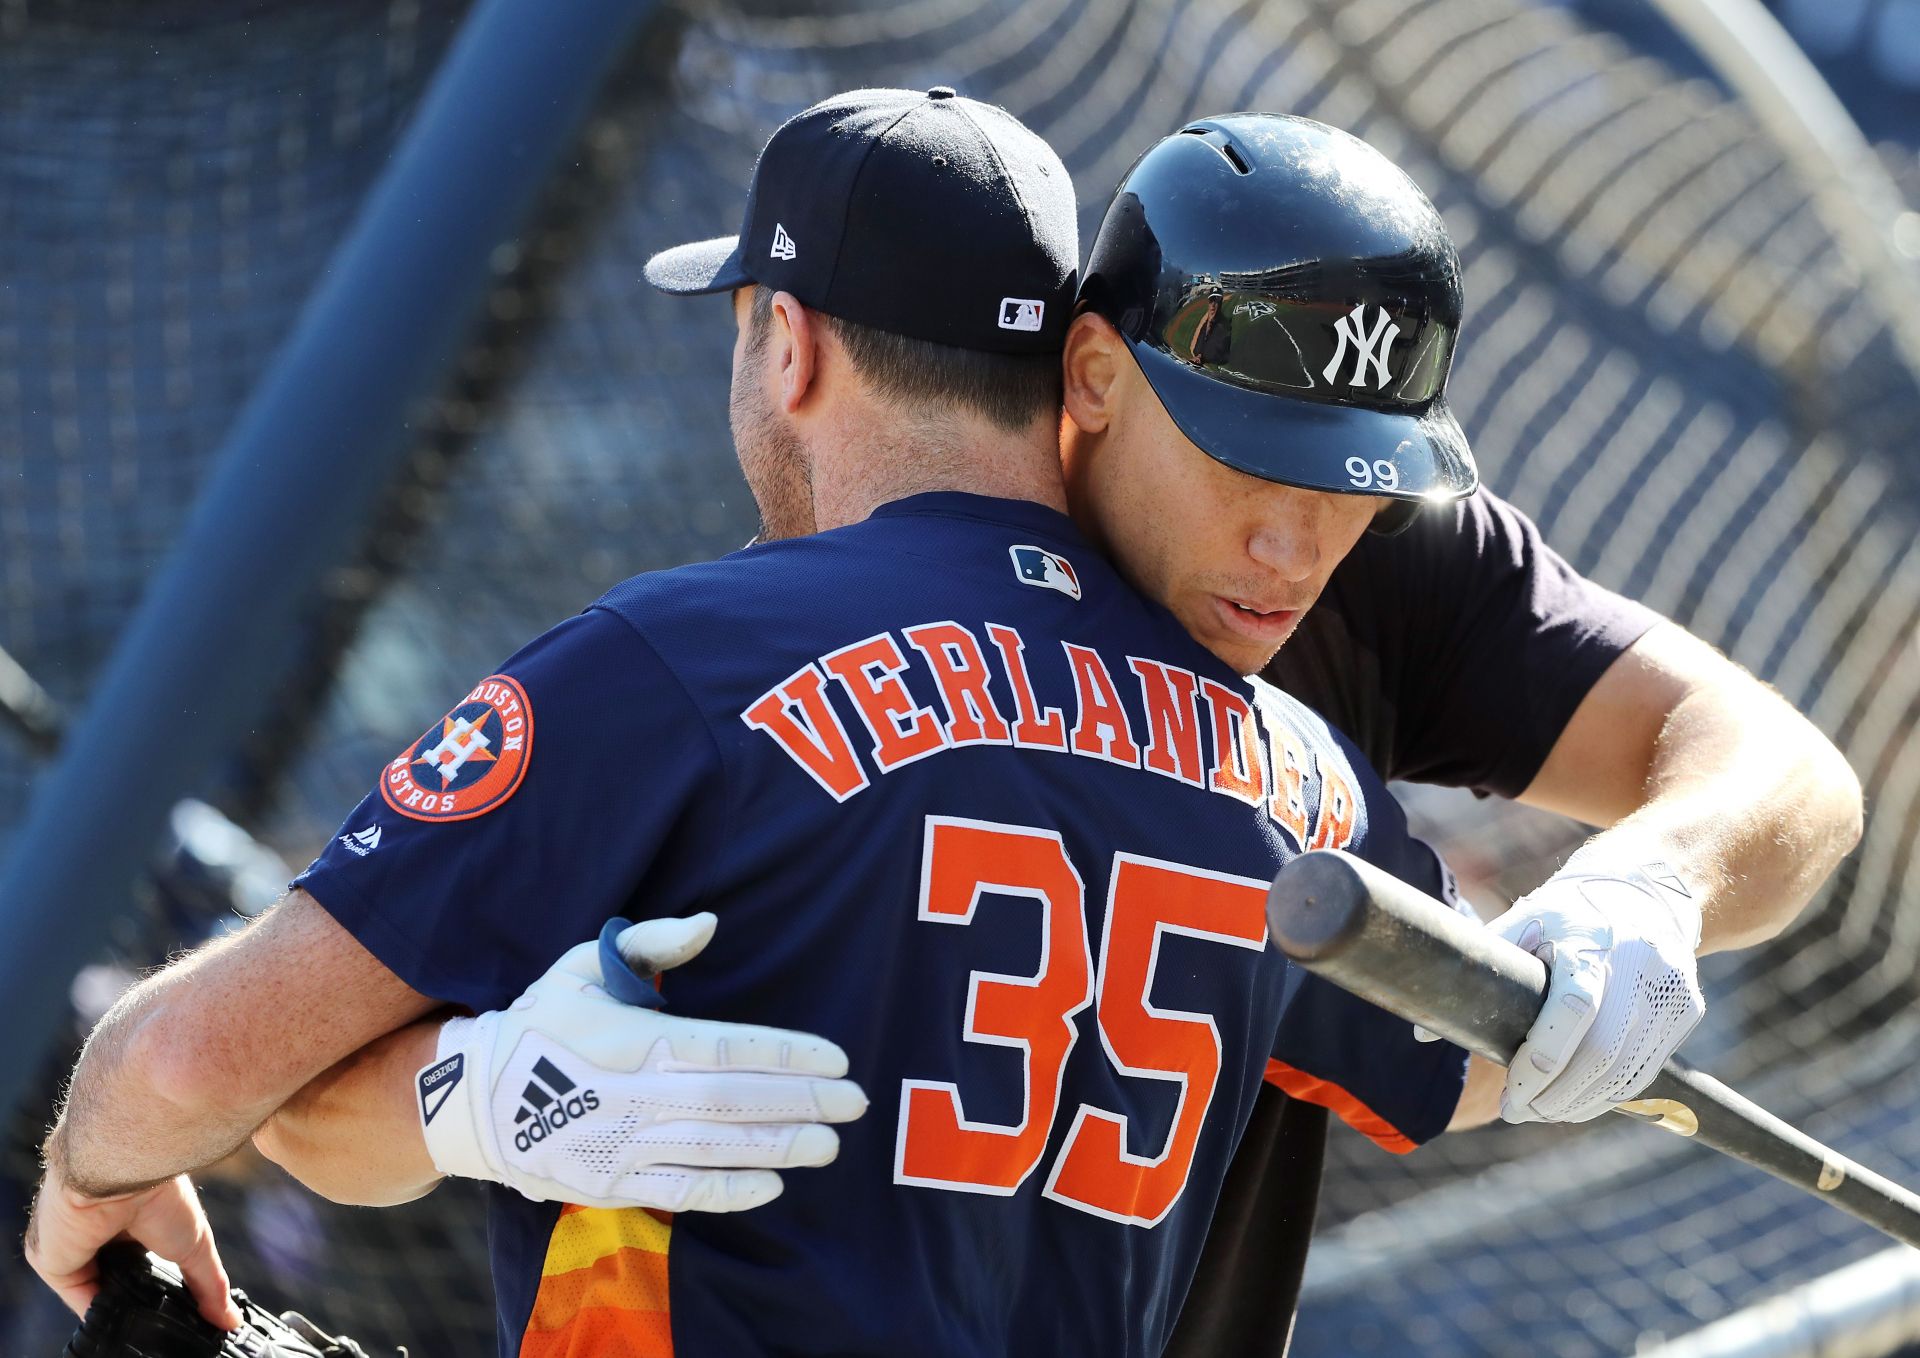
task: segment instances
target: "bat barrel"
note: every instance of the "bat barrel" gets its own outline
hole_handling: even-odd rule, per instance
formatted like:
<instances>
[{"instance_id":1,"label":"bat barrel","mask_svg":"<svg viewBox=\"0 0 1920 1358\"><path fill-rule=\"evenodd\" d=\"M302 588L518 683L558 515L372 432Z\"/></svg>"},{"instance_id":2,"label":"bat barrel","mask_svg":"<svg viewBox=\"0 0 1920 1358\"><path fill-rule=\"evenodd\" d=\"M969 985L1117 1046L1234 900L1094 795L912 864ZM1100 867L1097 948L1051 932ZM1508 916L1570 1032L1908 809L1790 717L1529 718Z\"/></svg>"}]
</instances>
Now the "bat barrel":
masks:
<instances>
[{"instance_id":1,"label":"bat barrel","mask_svg":"<svg viewBox=\"0 0 1920 1358\"><path fill-rule=\"evenodd\" d=\"M1640 1118L1654 1118L1667 1127L1800 1188L1909 1245L1920 1246L1920 1196L1835 1151L1757 1105L1714 1078L1672 1058L1637 1101L1615 1110Z\"/></svg>"},{"instance_id":2,"label":"bat barrel","mask_svg":"<svg viewBox=\"0 0 1920 1358\"><path fill-rule=\"evenodd\" d=\"M1269 930L1274 944L1290 959L1359 995L1501 1065L1508 1064L1526 1036L1546 996L1548 974L1544 963L1373 865L1336 849L1307 853L1280 868L1267 898Z\"/></svg>"}]
</instances>

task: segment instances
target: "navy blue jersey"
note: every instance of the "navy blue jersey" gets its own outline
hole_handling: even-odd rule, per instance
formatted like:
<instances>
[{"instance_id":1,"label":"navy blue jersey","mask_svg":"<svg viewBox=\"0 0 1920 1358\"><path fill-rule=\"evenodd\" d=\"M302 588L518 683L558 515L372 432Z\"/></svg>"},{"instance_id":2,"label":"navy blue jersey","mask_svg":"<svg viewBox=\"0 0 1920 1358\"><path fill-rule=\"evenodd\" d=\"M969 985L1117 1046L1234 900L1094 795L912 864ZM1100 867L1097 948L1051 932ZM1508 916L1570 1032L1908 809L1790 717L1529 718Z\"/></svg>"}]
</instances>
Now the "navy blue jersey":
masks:
<instances>
[{"instance_id":1,"label":"navy blue jersey","mask_svg":"<svg viewBox=\"0 0 1920 1358\"><path fill-rule=\"evenodd\" d=\"M1294 969L1265 946L1264 893L1275 868L1307 846L1344 846L1434 893L1443 871L1350 745L1307 709L1270 686L1236 677L1118 579L1060 514L1032 504L937 493L891 504L858 525L632 580L519 652L398 757L301 883L404 981L475 1011L502 1007L607 918L718 913L714 943L663 982L675 1012L815 1031L841 1044L872 1103L830 1167L790 1172L773 1204L733 1216L564 1209L493 1190L491 1233L504 1354L1118 1354L1158 1358L1191 1278L1228 1163L1265 1075L1276 1072L1383 1135L1419 1142L1441 1131L1457 1100L1465 1057Z\"/></svg>"}]
</instances>

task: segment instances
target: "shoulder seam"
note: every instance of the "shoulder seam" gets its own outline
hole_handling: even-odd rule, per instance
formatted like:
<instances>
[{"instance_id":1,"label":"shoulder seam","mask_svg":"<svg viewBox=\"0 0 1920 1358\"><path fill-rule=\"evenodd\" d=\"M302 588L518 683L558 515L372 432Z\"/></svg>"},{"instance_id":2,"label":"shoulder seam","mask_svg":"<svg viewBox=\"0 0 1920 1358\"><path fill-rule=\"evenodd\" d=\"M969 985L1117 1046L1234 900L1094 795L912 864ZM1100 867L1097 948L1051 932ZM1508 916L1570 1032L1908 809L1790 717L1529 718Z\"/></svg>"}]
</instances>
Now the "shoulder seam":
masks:
<instances>
[{"instance_id":1,"label":"shoulder seam","mask_svg":"<svg viewBox=\"0 0 1920 1358\"><path fill-rule=\"evenodd\" d=\"M636 620L597 600L588 610L602 612L623 626L651 653L682 693L708 737L721 773L724 805L720 830L722 844L731 841L737 803L736 780L732 766L706 712L675 666L655 643ZM702 884L694 903L703 907L713 893L713 879L719 859L715 856L709 859L703 870Z\"/></svg>"}]
</instances>

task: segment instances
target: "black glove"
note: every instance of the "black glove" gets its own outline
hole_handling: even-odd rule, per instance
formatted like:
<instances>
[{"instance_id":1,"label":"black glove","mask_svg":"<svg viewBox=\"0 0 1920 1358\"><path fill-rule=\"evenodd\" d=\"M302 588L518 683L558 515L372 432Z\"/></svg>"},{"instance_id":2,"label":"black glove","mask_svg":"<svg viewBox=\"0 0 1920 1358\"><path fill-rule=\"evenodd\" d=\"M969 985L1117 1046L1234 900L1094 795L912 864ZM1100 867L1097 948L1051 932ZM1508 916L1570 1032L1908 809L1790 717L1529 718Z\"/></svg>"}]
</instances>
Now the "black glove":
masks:
<instances>
[{"instance_id":1,"label":"black glove","mask_svg":"<svg viewBox=\"0 0 1920 1358\"><path fill-rule=\"evenodd\" d=\"M349 1339L329 1337L296 1312L276 1317L235 1288L230 1295L243 1320L238 1331L224 1332L202 1318L177 1269L130 1242L114 1242L98 1253L101 1289L63 1353L63 1358L368 1358L366 1351Z\"/></svg>"}]
</instances>

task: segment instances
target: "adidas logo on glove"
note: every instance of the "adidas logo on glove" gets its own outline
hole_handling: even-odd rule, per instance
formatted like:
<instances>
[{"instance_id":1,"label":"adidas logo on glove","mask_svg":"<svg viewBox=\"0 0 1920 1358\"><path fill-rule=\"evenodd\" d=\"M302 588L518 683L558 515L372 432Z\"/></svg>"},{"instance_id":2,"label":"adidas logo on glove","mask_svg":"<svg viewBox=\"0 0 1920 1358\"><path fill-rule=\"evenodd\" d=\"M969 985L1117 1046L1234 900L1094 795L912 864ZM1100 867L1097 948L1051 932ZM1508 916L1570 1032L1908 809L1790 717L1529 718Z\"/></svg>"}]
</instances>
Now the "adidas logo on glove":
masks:
<instances>
[{"instance_id":1,"label":"adidas logo on glove","mask_svg":"<svg viewBox=\"0 0 1920 1358\"><path fill-rule=\"evenodd\" d=\"M600 1102L596 1091L589 1089L577 1092L577 1085L544 1055L535 1062L532 1077L525 1088L513 1122L521 1128L514 1136L514 1146L523 1153L570 1123L599 1108Z\"/></svg>"}]
</instances>

